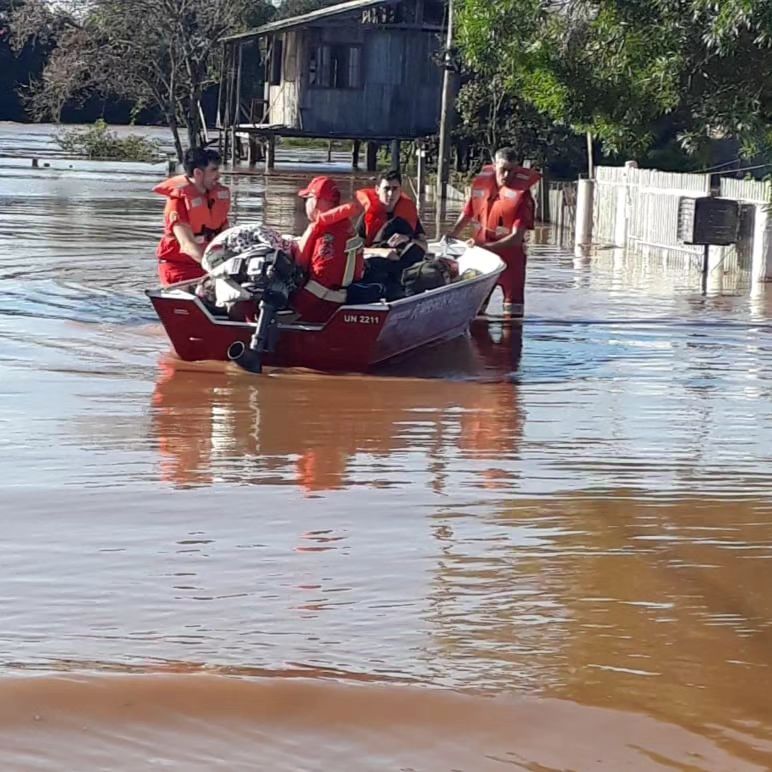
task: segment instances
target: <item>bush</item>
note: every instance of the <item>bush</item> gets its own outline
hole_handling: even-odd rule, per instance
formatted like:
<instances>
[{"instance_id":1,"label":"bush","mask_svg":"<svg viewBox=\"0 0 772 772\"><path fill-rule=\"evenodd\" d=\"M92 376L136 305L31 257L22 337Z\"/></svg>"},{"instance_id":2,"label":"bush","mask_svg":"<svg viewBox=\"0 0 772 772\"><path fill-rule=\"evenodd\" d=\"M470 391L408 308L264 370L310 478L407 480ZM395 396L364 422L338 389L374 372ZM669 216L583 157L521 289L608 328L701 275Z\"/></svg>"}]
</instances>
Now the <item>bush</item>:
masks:
<instances>
[{"instance_id":1,"label":"bush","mask_svg":"<svg viewBox=\"0 0 772 772\"><path fill-rule=\"evenodd\" d=\"M136 135L131 135L121 138L114 132L110 132L104 120L100 119L91 127L84 129L71 129L58 132L55 136L56 141L64 152L93 159L147 162L157 161L163 158L159 142Z\"/></svg>"},{"instance_id":2,"label":"bush","mask_svg":"<svg viewBox=\"0 0 772 772\"><path fill-rule=\"evenodd\" d=\"M304 149L327 149L330 140L325 139L301 137L283 137L278 139L282 147ZM333 150L350 151L353 144L347 140L333 140Z\"/></svg>"}]
</instances>

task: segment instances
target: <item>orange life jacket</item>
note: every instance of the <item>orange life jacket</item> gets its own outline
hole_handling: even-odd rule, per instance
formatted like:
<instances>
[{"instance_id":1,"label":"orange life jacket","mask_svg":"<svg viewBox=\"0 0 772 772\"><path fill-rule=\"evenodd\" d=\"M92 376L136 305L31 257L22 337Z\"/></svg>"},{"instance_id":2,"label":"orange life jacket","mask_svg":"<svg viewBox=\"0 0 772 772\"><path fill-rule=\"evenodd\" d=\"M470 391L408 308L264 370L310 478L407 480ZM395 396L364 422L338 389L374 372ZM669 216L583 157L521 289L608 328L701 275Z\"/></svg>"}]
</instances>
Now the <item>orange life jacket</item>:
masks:
<instances>
[{"instance_id":1,"label":"orange life jacket","mask_svg":"<svg viewBox=\"0 0 772 772\"><path fill-rule=\"evenodd\" d=\"M377 195L375 189L367 188L356 191L357 199L364 209L365 239L365 246L372 246L375 237L388 220L388 211ZM399 198L393 210L393 215L407 222L415 232L418 222L418 212L414 201L402 193Z\"/></svg>"},{"instance_id":2,"label":"orange life jacket","mask_svg":"<svg viewBox=\"0 0 772 772\"><path fill-rule=\"evenodd\" d=\"M520 167L516 169L515 180L511 186L498 187L493 166L486 166L472 182L471 201L475 226L474 241L481 245L501 239L511 233L513 225L520 215L520 208L526 198L530 198L529 190L542 178L536 170Z\"/></svg>"},{"instance_id":3,"label":"orange life jacket","mask_svg":"<svg viewBox=\"0 0 772 772\"><path fill-rule=\"evenodd\" d=\"M347 287L353 282L361 278L364 272L364 262L360 238L357 243L349 243L354 235L350 220L359 210L357 203L348 203L319 214L316 220L310 224L299 243L300 255L298 263L309 270L309 283L318 284L328 290L339 290ZM321 238L332 239L331 250L333 257L320 266L311 265L317 241Z\"/></svg>"},{"instance_id":4,"label":"orange life jacket","mask_svg":"<svg viewBox=\"0 0 772 772\"><path fill-rule=\"evenodd\" d=\"M227 226L231 199L229 188L217 183L213 189L205 193L200 192L187 176L179 175L168 179L154 187L153 191L168 198L164 214L164 236L173 238L173 222L170 216L173 209L173 201L179 199L184 200L189 218L189 223L196 242L204 246ZM164 254L163 257L168 259L171 255Z\"/></svg>"},{"instance_id":5,"label":"orange life jacket","mask_svg":"<svg viewBox=\"0 0 772 772\"><path fill-rule=\"evenodd\" d=\"M304 286L293 296L292 305L304 321L322 322L327 320L338 307L346 302L347 287L362 278L364 271L364 262L361 239L356 238L350 220L361 208L355 203L348 203L323 213L308 227L299 242L299 254L297 261L300 266L307 269L309 277ZM316 245L319 239L330 240L329 257L313 263Z\"/></svg>"}]
</instances>

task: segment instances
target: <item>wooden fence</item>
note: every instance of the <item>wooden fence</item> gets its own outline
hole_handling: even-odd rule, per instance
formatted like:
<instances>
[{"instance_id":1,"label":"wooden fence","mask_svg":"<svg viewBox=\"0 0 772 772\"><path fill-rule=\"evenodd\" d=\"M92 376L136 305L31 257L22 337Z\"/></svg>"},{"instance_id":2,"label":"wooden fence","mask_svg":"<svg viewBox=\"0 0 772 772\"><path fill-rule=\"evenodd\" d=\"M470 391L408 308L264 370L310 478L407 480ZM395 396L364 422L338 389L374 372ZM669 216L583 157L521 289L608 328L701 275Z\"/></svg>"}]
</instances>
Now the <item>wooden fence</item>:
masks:
<instances>
[{"instance_id":1,"label":"wooden fence","mask_svg":"<svg viewBox=\"0 0 772 772\"><path fill-rule=\"evenodd\" d=\"M606 246L627 247L642 255L660 258L667 262L702 265L703 247L685 245L678 240L678 216L679 202L682 197L698 197L710 194L710 175L671 173L625 166L621 167L597 167L594 212L594 241Z\"/></svg>"}]
</instances>

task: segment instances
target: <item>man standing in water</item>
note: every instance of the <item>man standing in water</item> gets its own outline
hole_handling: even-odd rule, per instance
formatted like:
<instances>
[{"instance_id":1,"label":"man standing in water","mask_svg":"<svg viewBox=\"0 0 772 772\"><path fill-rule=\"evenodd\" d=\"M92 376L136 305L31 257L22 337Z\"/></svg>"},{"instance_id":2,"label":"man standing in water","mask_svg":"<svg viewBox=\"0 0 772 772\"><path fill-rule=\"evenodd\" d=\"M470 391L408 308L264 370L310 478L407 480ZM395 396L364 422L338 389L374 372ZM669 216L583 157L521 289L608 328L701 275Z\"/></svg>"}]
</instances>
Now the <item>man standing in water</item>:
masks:
<instances>
[{"instance_id":1,"label":"man standing in water","mask_svg":"<svg viewBox=\"0 0 772 772\"><path fill-rule=\"evenodd\" d=\"M160 282L165 286L179 282L197 279L205 275L201 262L205 248L214 237L228 227L228 219L231 198L229 189L220 184L220 155L213 149L191 148L186 152L183 163L185 174L173 177L156 186L153 191L167 198L164 214L164 234L157 248Z\"/></svg>"},{"instance_id":2,"label":"man standing in water","mask_svg":"<svg viewBox=\"0 0 772 772\"><path fill-rule=\"evenodd\" d=\"M472 223L474 231L473 242L498 255L507 266L497 282L504 294L504 316L522 317L524 308L524 292L526 272L526 254L524 240L527 231L534 228L534 201L529 190L538 182L541 176L536 170L520 167L514 148L502 148L496 152L493 166L484 168L472 183L471 196L454 226L448 235L456 238L468 223Z\"/></svg>"}]
</instances>

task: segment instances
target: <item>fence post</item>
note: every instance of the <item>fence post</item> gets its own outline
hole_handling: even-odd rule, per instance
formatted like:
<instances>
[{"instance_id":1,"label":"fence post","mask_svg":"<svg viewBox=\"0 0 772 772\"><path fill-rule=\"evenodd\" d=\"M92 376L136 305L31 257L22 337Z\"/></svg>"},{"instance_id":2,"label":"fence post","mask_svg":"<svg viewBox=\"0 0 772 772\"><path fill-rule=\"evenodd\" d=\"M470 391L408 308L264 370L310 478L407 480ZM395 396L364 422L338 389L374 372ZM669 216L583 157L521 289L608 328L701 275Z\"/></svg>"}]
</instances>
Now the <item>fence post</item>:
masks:
<instances>
[{"instance_id":1,"label":"fence post","mask_svg":"<svg viewBox=\"0 0 772 772\"><path fill-rule=\"evenodd\" d=\"M752 282L765 282L772 281L772 220L768 206L756 204L752 254Z\"/></svg>"},{"instance_id":2,"label":"fence post","mask_svg":"<svg viewBox=\"0 0 772 772\"><path fill-rule=\"evenodd\" d=\"M575 229L575 255L583 258L592 243L593 221L594 180L588 179L579 179L577 184L576 218Z\"/></svg>"},{"instance_id":3,"label":"fence post","mask_svg":"<svg viewBox=\"0 0 772 772\"><path fill-rule=\"evenodd\" d=\"M426 149L422 146L417 146L417 202L419 205L423 202L425 197L426 177Z\"/></svg>"},{"instance_id":4,"label":"fence post","mask_svg":"<svg viewBox=\"0 0 772 772\"><path fill-rule=\"evenodd\" d=\"M556 228L560 245L563 241L564 213L564 197L563 190L561 187L558 191L555 209L556 211Z\"/></svg>"},{"instance_id":5,"label":"fence post","mask_svg":"<svg viewBox=\"0 0 772 772\"><path fill-rule=\"evenodd\" d=\"M614 227L614 246L621 248L626 248L628 223L630 191L629 192L631 170L639 168L636 161L626 161L624 167L623 184L617 188L617 196Z\"/></svg>"}]
</instances>

